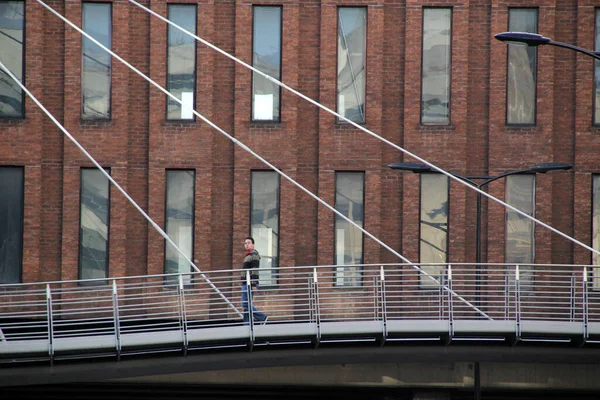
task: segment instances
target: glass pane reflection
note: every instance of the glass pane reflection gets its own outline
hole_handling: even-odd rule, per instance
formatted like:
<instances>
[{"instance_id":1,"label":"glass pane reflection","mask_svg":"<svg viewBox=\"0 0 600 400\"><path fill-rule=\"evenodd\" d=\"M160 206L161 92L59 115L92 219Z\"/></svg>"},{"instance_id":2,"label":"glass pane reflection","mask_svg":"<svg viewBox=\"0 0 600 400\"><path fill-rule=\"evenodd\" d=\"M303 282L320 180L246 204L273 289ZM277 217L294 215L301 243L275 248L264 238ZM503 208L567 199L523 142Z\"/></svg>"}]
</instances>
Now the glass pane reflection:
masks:
<instances>
[{"instance_id":1,"label":"glass pane reflection","mask_svg":"<svg viewBox=\"0 0 600 400\"><path fill-rule=\"evenodd\" d=\"M252 171L252 177L251 200L251 235L255 240L255 246L261 257L260 263L259 280L260 285L267 286L272 286L277 285L277 269L279 265L279 185L280 181L278 173L270 171Z\"/></svg>"},{"instance_id":2,"label":"glass pane reflection","mask_svg":"<svg viewBox=\"0 0 600 400\"><path fill-rule=\"evenodd\" d=\"M449 124L450 78L451 28L452 10L447 8L425 8L423 16L423 44L421 118L422 124Z\"/></svg>"},{"instance_id":3,"label":"glass pane reflection","mask_svg":"<svg viewBox=\"0 0 600 400\"><path fill-rule=\"evenodd\" d=\"M23 236L24 198L24 169L21 167L0 167L0 192L2 195L0 203L0 284L19 283L21 278Z\"/></svg>"},{"instance_id":4,"label":"glass pane reflection","mask_svg":"<svg viewBox=\"0 0 600 400\"><path fill-rule=\"evenodd\" d=\"M363 263L363 232L336 214L335 219L335 265L347 265L336 269L336 285L360 286L362 281L362 268L349 266L350 265ZM335 209L350 219L362 228L364 221L364 172L336 172Z\"/></svg>"},{"instance_id":5,"label":"glass pane reflection","mask_svg":"<svg viewBox=\"0 0 600 400\"><path fill-rule=\"evenodd\" d=\"M110 93L111 87L111 55L88 38L83 35L82 52L83 56L82 77L82 119L109 119L111 115L110 103L111 99ZM83 3L82 13L83 25L83 30L107 48L111 50L111 3Z\"/></svg>"},{"instance_id":6,"label":"glass pane reflection","mask_svg":"<svg viewBox=\"0 0 600 400\"><path fill-rule=\"evenodd\" d=\"M600 175L593 175L593 204L592 227L592 247L596 250L600 250ZM599 290L600 288L600 268L595 268L593 271L593 285L594 289ZM600 266L600 257L597 253L592 253L592 264Z\"/></svg>"},{"instance_id":7,"label":"glass pane reflection","mask_svg":"<svg viewBox=\"0 0 600 400\"><path fill-rule=\"evenodd\" d=\"M103 173L96 169L81 169L81 188L79 265L80 279L106 278L108 274L108 245L109 223L109 181Z\"/></svg>"},{"instance_id":8,"label":"glass pane reflection","mask_svg":"<svg viewBox=\"0 0 600 400\"><path fill-rule=\"evenodd\" d=\"M536 102L536 77L537 55L537 47L508 44L508 51L507 101L507 124L535 124ZM518 32L522 32L537 33L537 9L516 8L514 9L509 9L509 31Z\"/></svg>"},{"instance_id":9,"label":"glass pane reflection","mask_svg":"<svg viewBox=\"0 0 600 400\"><path fill-rule=\"evenodd\" d=\"M339 7L338 12L338 60L337 107L338 113L354 122L365 122L365 106L364 102L365 96L366 36L366 7Z\"/></svg>"},{"instance_id":10,"label":"glass pane reflection","mask_svg":"<svg viewBox=\"0 0 600 400\"><path fill-rule=\"evenodd\" d=\"M23 48L24 44L23 40L24 26L24 1L4 1L0 3L0 50L0 59L16 78L23 82ZM24 114L23 103L24 99L22 90L15 81L0 68L0 117L22 117Z\"/></svg>"},{"instance_id":11,"label":"glass pane reflection","mask_svg":"<svg viewBox=\"0 0 600 400\"><path fill-rule=\"evenodd\" d=\"M442 174L421 174L420 227L420 261L422 264L431 263L447 263L448 212L448 178ZM444 266L423 266L424 270L440 281L440 275L444 272ZM426 287L439 288L437 284L425 275L420 276L421 285Z\"/></svg>"}]
</instances>

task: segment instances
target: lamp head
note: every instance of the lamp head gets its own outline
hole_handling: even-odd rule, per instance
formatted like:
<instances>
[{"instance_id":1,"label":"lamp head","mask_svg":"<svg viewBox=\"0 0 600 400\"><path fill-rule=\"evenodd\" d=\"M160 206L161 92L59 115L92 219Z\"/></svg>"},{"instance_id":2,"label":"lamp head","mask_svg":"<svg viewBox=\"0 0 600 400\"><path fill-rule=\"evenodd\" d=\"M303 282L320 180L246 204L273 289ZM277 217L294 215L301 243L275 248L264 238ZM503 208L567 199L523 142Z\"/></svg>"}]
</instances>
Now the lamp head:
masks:
<instances>
[{"instance_id":1,"label":"lamp head","mask_svg":"<svg viewBox=\"0 0 600 400\"><path fill-rule=\"evenodd\" d=\"M532 46L536 46L548 44L552 40L539 34L523 32L502 32L504 33L499 33L494 36L496 39L509 44L525 45Z\"/></svg>"},{"instance_id":2,"label":"lamp head","mask_svg":"<svg viewBox=\"0 0 600 400\"><path fill-rule=\"evenodd\" d=\"M410 171L414 173L418 173L427 172L431 171L431 167L424 164L419 163L401 162L397 162L388 165L389 168L396 170L406 171Z\"/></svg>"},{"instance_id":3,"label":"lamp head","mask_svg":"<svg viewBox=\"0 0 600 400\"><path fill-rule=\"evenodd\" d=\"M572 165L567 163L539 163L541 164L537 164L530 168L530 171L536 173L545 173L550 171L559 170L568 170L572 168Z\"/></svg>"}]
</instances>

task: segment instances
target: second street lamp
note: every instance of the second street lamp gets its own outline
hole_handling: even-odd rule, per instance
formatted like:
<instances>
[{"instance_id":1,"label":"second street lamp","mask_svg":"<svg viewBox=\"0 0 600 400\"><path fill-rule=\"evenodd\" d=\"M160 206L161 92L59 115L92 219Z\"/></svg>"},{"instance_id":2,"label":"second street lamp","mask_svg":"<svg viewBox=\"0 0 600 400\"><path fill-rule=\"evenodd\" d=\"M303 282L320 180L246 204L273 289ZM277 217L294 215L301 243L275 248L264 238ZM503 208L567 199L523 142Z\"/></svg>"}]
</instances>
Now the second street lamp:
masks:
<instances>
[{"instance_id":1,"label":"second street lamp","mask_svg":"<svg viewBox=\"0 0 600 400\"><path fill-rule=\"evenodd\" d=\"M551 39L538 34L523 32L504 32L493 35L496 39L509 44L536 46L545 45L549 45L566 48L575 51L585 54L598 60L600 60L600 52L591 51L580 47L565 43L554 41Z\"/></svg>"},{"instance_id":2,"label":"second street lamp","mask_svg":"<svg viewBox=\"0 0 600 400\"><path fill-rule=\"evenodd\" d=\"M572 165L565 163L540 163L528 168L505 172L496 176L465 176L452 172L448 172L452 175L479 189L498 179L511 175L530 173L544 173L556 170L567 170L572 168ZM403 162L398 162L387 165L391 169L416 173L438 172L427 165L419 163ZM482 194L477 191L476 220L476 263L481 264L481 213Z\"/></svg>"}]
</instances>

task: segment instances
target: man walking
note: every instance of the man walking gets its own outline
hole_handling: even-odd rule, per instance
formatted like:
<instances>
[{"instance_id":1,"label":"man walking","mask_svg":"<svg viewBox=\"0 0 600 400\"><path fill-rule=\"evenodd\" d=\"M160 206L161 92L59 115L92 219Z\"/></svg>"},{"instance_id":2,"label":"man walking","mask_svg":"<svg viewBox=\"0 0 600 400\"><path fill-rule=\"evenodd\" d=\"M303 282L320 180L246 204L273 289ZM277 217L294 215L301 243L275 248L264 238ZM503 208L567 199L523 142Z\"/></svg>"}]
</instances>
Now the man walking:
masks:
<instances>
[{"instance_id":1,"label":"man walking","mask_svg":"<svg viewBox=\"0 0 600 400\"><path fill-rule=\"evenodd\" d=\"M244 247L246 251L243 263L241 276L242 286L242 293L241 297L243 312L243 319L245 324L248 324L250 319L249 304L252 300L250 291L251 291L247 284L247 270L250 270L250 280L252 289L256 288L258 280L258 270L260 262L260 256L258 252L254 247L255 242L252 237L246 237L244 241ZM255 321L259 321L265 323L267 320L267 315L257 310L257 308L252 305L252 313Z\"/></svg>"}]
</instances>

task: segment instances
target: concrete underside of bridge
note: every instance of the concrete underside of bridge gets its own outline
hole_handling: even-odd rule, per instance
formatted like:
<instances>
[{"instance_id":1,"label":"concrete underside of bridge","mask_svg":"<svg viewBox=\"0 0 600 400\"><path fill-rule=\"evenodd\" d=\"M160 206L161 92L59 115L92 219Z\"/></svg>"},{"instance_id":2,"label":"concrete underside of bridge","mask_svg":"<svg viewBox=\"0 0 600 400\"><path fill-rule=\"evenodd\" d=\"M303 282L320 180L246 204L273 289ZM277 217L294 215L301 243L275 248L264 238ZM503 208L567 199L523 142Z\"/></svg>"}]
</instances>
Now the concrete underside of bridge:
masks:
<instances>
[{"instance_id":1,"label":"concrete underside of bridge","mask_svg":"<svg viewBox=\"0 0 600 400\"><path fill-rule=\"evenodd\" d=\"M547 346L525 347L501 347L468 345L440 346L403 345L380 347L355 346L323 348L262 348L251 351L234 351L222 352L194 351L184 356L180 353L154 354L124 357L119 362L114 358L103 358L74 361L57 361L52 365L13 363L3 364L0 370L0 386L38 385L80 383L215 385L238 385L328 387L373 387L451 389L472 389L476 383L478 368L481 391L511 389L526 390L597 391L600 395L600 348L567 348Z\"/></svg>"}]
</instances>

